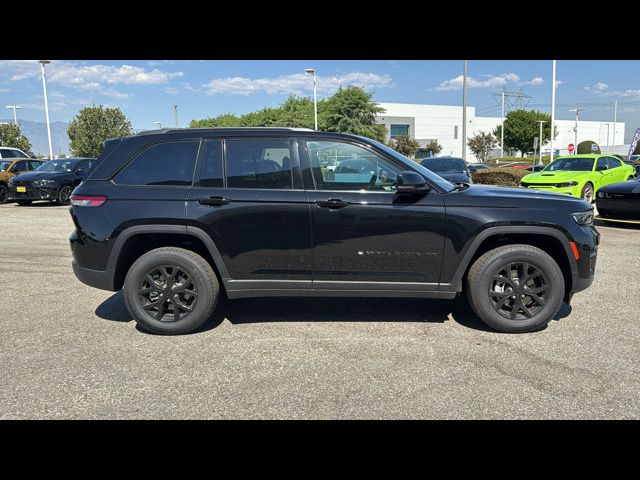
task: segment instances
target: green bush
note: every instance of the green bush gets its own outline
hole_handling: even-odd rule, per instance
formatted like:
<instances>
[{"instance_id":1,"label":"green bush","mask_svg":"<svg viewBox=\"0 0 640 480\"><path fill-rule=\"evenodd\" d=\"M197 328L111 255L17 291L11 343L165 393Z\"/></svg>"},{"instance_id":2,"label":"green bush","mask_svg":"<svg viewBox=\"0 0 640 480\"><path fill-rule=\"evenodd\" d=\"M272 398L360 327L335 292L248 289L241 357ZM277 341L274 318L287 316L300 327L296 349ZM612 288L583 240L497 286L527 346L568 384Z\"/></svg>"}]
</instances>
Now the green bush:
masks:
<instances>
[{"instance_id":1,"label":"green bush","mask_svg":"<svg viewBox=\"0 0 640 480\"><path fill-rule=\"evenodd\" d=\"M480 184L504 186L516 187L519 185L521 178L530 173L529 171L510 168L494 168L490 169L484 169L479 171L472 175L472 179L474 183Z\"/></svg>"}]
</instances>

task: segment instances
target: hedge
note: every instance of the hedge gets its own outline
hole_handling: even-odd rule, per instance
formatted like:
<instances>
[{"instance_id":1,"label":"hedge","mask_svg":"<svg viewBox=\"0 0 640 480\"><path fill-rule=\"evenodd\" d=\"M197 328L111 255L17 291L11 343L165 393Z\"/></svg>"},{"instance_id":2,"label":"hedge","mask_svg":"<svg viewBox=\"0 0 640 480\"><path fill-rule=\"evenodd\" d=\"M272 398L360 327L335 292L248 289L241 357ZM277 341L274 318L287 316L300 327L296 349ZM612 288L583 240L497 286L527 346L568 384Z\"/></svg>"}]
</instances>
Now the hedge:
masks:
<instances>
[{"instance_id":1,"label":"hedge","mask_svg":"<svg viewBox=\"0 0 640 480\"><path fill-rule=\"evenodd\" d=\"M517 187L519 184L522 177L531 173L526 170L520 170L512 168L494 168L490 169L485 169L478 171L471 176L474 183L492 185Z\"/></svg>"}]
</instances>

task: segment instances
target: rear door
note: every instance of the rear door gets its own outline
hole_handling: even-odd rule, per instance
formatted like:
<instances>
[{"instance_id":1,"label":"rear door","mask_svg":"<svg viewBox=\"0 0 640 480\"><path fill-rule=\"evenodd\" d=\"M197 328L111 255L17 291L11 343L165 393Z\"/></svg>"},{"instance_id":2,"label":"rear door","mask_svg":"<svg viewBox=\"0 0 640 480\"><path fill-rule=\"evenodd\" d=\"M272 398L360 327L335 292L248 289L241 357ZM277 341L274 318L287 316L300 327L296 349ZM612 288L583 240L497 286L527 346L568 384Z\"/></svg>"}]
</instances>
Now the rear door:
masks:
<instances>
[{"instance_id":1,"label":"rear door","mask_svg":"<svg viewBox=\"0 0 640 480\"><path fill-rule=\"evenodd\" d=\"M611 179L612 182L621 182L627 180L627 171L623 166L623 162L618 159L614 157L607 157L607 161L609 166L609 170L612 174Z\"/></svg>"},{"instance_id":2,"label":"rear door","mask_svg":"<svg viewBox=\"0 0 640 480\"><path fill-rule=\"evenodd\" d=\"M222 272L228 290L271 289L311 286L311 239L309 209L303 188L296 142L295 138L267 136L239 137L205 138L199 161L197 180L190 193L187 208L187 226L204 230L213 241L221 256L226 272Z\"/></svg>"}]
</instances>

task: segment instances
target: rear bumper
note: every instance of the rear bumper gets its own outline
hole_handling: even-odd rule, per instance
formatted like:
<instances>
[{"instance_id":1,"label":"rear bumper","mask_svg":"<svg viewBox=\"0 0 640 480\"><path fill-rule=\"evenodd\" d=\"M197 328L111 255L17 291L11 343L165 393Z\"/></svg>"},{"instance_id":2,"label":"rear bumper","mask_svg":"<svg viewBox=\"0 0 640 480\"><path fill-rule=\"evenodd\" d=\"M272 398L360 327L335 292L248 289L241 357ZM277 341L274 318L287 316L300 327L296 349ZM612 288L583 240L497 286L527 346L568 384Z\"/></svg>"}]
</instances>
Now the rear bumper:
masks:
<instances>
[{"instance_id":1,"label":"rear bumper","mask_svg":"<svg viewBox=\"0 0 640 480\"><path fill-rule=\"evenodd\" d=\"M9 186L9 199L14 201L21 200L56 200L58 191L56 187L38 187L26 186L26 192L18 192L16 186Z\"/></svg>"},{"instance_id":2,"label":"rear bumper","mask_svg":"<svg viewBox=\"0 0 640 480\"><path fill-rule=\"evenodd\" d=\"M572 287L570 293L571 295L584 290L592 285L594 279L600 235L594 227L581 228L583 234L578 238L574 238L580 258L576 260L575 269L572 268Z\"/></svg>"},{"instance_id":3,"label":"rear bumper","mask_svg":"<svg viewBox=\"0 0 640 480\"><path fill-rule=\"evenodd\" d=\"M103 271L90 269L79 266L76 261L72 261L72 266L75 276L83 283L89 286L103 290L114 291L114 272L107 270Z\"/></svg>"}]
</instances>

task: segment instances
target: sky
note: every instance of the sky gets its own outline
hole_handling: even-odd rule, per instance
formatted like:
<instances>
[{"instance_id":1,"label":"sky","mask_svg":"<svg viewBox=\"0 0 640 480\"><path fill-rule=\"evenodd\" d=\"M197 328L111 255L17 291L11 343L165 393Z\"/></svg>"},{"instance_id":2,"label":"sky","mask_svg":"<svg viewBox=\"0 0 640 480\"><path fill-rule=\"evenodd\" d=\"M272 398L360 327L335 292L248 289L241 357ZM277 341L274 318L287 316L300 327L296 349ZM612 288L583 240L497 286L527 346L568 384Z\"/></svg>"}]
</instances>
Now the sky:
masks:
<instances>
[{"instance_id":1,"label":"sky","mask_svg":"<svg viewBox=\"0 0 640 480\"><path fill-rule=\"evenodd\" d=\"M84 105L97 104L120 107L131 121L134 129L149 129L174 125L173 105L178 105L179 126L187 126L190 120L226 113L244 113L280 103L291 94L312 96L312 77L304 73L305 68L315 68L318 74L318 98L329 96L340 86L359 85L374 93L374 101L450 105L461 105L463 61L427 60L357 60L244 60L86 61L55 60L46 67L48 95L51 121L69 122ZM640 61L579 61L559 60L557 64L556 119L574 119L571 108L582 107L580 118L586 120L613 121L614 101L618 101L618 121L626 122L626 143L640 124ZM552 61L509 61L469 60L468 65L468 101L478 116L500 116L500 106L494 94L502 91L519 92L531 96L529 107L550 113ZM35 60L0 61L0 105L19 105L18 118L35 121L45 121L40 66ZM0 110L0 119L12 118L12 110Z\"/></svg>"}]
</instances>

